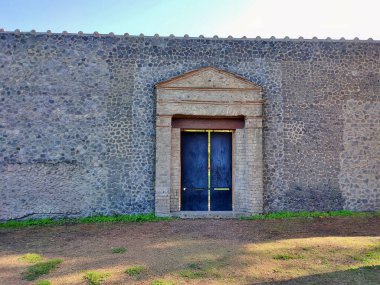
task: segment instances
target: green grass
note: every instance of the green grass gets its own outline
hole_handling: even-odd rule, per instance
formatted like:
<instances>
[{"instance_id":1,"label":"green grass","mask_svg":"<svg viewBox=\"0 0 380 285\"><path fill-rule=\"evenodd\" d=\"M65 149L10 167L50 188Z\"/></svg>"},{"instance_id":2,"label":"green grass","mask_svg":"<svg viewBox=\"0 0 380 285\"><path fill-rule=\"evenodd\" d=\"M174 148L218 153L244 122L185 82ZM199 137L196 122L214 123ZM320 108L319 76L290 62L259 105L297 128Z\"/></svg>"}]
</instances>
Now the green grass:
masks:
<instances>
[{"instance_id":1,"label":"green grass","mask_svg":"<svg viewBox=\"0 0 380 285\"><path fill-rule=\"evenodd\" d=\"M109 273L104 273L93 271L89 271L88 273L87 271L83 277L86 281L88 285L99 285L103 283L110 275Z\"/></svg>"},{"instance_id":2,"label":"green grass","mask_svg":"<svg viewBox=\"0 0 380 285\"><path fill-rule=\"evenodd\" d=\"M31 263L35 263L40 262L44 259L43 258L41 255L34 253L27 253L19 258L18 260L24 262Z\"/></svg>"},{"instance_id":3,"label":"green grass","mask_svg":"<svg viewBox=\"0 0 380 285\"><path fill-rule=\"evenodd\" d=\"M217 271L216 267L220 267L221 265L211 261L204 261L206 262L198 263L190 263L188 264L186 269L183 269L179 271L179 275L184 278L192 279L207 278L219 278L220 276L217 272Z\"/></svg>"},{"instance_id":4,"label":"green grass","mask_svg":"<svg viewBox=\"0 0 380 285\"><path fill-rule=\"evenodd\" d=\"M112 253L117 254L122 254L128 251L127 250L127 249L123 247L115 247L113 248L112 249Z\"/></svg>"},{"instance_id":5,"label":"green grass","mask_svg":"<svg viewBox=\"0 0 380 285\"><path fill-rule=\"evenodd\" d=\"M143 266L134 266L127 268L125 271L125 273L132 277L136 277L141 275L142 273L146 272L146 268Z\"/></svg>"},{"instance_id":6,"label":"green grass","mask_svg":"<svg viewBox=\"0 0 380 285\"><path fill-rule=\"evenodd\" d=\"M377 245L372 246L362 254L363 255L352 257L356 260L365 263L375 263L380 262L380 243L376 244Z\"/></svg>"},{"instance_id":7,"label":"green grass","mask_svg":"<svg viewBox=\"0 0 380 285\"><path fill-rule=\"evenodd\" d=\"M51 271L57 268L59 264L60 264L64 261L61 259L52 259L44 262L40 262L33 265L28 268L27 271L22 274L22 278L26 280L31 281L38 279L41 276L47 274Z\"/></svg>"},{"instance_id":8,"label":"green grass","mask_svg":"<svg viewBox=\"0 0 380 285\"><path fill-rule=\"evenodd\" d=\"M36 219L32 219L17 221L12 221L0 222L0 228L21 228L33 226L47 226L54 225L77 224L102 223L120 223L143 222L155 222L160 221L171 220L174 218L162 217L157 217L153 212L148 214L138 214L126 215L104 216L96 216L77 218L70 218L56 219L48 218Z\"/></svg>"},{"instance_id":9,"label":"green grass","mask_svg":"<svg viewBox=\"0 0 380 285\"><path fill-rule=\"evenodd\" d=\"M276 256L275 254L272 258L276 260L285 260L300 259L305 258L301 255L297 255L287 254L277 254Z\"/></svg>"},{"instance_id":10,"label":"green grass","mask_svg":"<svg viewBox=\"0 0 380 285\"><path fill-rule=\"evenodd\" d=\"M151 285L174 285L175 283L171 281L169 281L162 279L158 279L153 281L152 280Z\"/></svg>"},{"instance_id":11,"label":"green grass","mask_svg":"<svg viewBox=\"0 0 380 285\"><path fill-rule=\"evenodd\" d=\"M181 277L191 279L196 279L203 278L207 277L207 272L206 272L202 270L198 270L184 269L180 271L179 274Z\"/></svg>"},{"instance_id":12,"label":"green grass","mask_svg":"<svg viewBox=\"0 0 380 285\"><path fill-rule=\"evenodd\" d=\"M113 216L94 216L78 218L72 218L54 219L50 218L34 219L15 221L10 221L0 222L0 229L18 228L22 228L34 226L45 226L56 225L77 224L102 223L121 223L144 222L156 222L161 221L172 220L175 218L163 217L157 217L153 212L148 214L117 215ZM275 219L298 218L313 218L336 217L342 216L365 217L376 217L380 216L380 211L372 212L356 212L345 210L340 211L320 212L309 212L305 211L297 212L282 212L254 215L240 218L244 220L256 220Z\"/></svg>"},{"instance_id":13,"label":"green grass","mask_svg":"<svg viewBox=\"0 0 380 285\"><path fill-rule=\"evenodd\" d=\"M319 211L307 212L309 211L291 212L280 212L264 214L258 214L246 217L241 217L241 219L246 220L261 220L276 219L299 218L315 218L338 217L380 217L380 211L372 212L355 212L347 210L339 210L340 211L317 212Z\"/></svg>"},{"instance_id":14,"label":"green grass","mask_svg":"<svg viewBox=\"0 0 380 285\"><path fill-rule=\"evenodd\" d=\"M47 280L43 280L39 281L36 283L34 284L37 285L51 285L51 282Z\"/></svg>"}]
</instances>

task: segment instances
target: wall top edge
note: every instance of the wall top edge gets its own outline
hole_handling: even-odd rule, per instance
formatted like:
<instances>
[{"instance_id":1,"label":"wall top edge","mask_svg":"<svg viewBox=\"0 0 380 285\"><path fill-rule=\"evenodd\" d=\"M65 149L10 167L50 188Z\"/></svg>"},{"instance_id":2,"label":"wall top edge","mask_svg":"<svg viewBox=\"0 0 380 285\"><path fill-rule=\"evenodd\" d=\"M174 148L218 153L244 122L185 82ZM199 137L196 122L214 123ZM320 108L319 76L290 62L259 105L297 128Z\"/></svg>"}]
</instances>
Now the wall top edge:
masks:
<instances>
[{"instance_id":1,"label":"wall top edge","mask_svg":"<svg viewBox=\"0 0 380 285\"><path fill-rule=\"evenodd\" d=\"M0 27L0 34L28 35L47 35L80 36L107 37L128 38L126 37L135 38L142 38L153 39L157 38L164 39L201 40L229 40L242 41L246 40L251 41L280 41L303 42L341 42L364 43L380 43L380 40L375 40L371 38L365 39L353 38L355 39L347 39L343 38L337 39L333 39L329 37L322 39L315 37L311 38L302 38L304 37L294 38L285 37L283 38L277 38L273 36L269 38L263 38L259 36L254 38L244 36L240 38L236 38L231 36L225 37L219 37L216 35L212 37L206 37L202 35L195 37L190 36L186 34L183 36L175 36L172 34L168 36L161 36L157 34L151 36L147 36L143 34L137 35L131 35L127 33L123 35L117 35L113 33L103 34L97 32L91 33L85 33L80 31L77 33L71 33L64 31L61 33L56 33L49 30L45 32L38 32L34 30L28 31L20 31L18 28L14 31L6 31Z\"/></svg>"}]
</instances>

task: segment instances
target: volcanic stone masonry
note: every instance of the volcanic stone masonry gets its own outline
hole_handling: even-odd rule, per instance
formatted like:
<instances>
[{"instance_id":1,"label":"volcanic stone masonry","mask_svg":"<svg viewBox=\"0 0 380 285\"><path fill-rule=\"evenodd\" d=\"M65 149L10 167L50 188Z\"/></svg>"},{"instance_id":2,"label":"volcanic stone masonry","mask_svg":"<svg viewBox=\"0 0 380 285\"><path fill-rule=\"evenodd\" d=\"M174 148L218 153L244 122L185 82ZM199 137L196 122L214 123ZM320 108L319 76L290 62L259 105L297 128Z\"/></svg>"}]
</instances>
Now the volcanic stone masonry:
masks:
<instances>
[{"instance_id":1,"label":"volcanic stone masonry","mask_svg":"<svg viewBox=\"0 0 380 285\"><path fill-rule=\"evenodd\" d=\"M380 210L380 43L376 41L265 39L255 39L123 36L108 35L5 32L0 30L0 220L45 217L66 217L155 212L156 108L156 84L182 74L205 67L211 67L234 74L262 87L263 110L262 147L263 183L262 204L257 212L316 210L322 211L344 209L359 211Z\"/></svg>"}]
</instances>

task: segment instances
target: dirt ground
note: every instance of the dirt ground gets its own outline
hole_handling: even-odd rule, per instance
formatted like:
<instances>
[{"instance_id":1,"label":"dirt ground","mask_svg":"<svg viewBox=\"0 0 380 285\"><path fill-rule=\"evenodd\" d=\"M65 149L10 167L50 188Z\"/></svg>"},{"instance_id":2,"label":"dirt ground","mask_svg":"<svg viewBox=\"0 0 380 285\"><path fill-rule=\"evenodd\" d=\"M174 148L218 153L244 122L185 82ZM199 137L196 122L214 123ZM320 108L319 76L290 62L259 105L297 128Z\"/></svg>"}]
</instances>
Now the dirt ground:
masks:
<instances>
[{"instance_id":1,"label":"dirt ground","mask_svg":"<svg viewBox=\"0 0 380 285\"><path fill-rule=\"evenodd\" d=\"M86 271L105 272L111 274L103 284L241 284L380 284L380 218L362 218L342 217L336 218L272 220L254 221L232 220L178 220L150 223L83 224L77 225L37 227L18 229L0 230L0 284L36 284L36 280L32 282L22 280L21 275L30 265L18 259L26 253L37 253L46 258L63 258L63 263L55 270L37 280L49 280L53 284L87 284L83 277ZM131 266L143 266L147 269L141 275L130 277L124 271ZM124 247L128 250L124 253L112 253L113 247Z\"/></svg>"}]
</instances>

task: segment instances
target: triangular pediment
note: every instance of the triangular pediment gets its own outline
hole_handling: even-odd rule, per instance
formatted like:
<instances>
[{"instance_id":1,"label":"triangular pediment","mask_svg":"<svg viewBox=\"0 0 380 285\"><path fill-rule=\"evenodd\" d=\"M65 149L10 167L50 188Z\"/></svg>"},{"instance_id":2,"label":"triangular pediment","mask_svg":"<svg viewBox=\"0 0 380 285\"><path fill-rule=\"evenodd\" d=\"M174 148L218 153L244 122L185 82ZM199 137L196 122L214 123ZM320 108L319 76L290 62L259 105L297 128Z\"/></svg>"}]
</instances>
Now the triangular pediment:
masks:
<instances>
[{"instance_id":1,"label":"triangular pediment","mask_svg":"<svg viewBox=\"0 0 380 285\"><path fill-rule=\"evenodd\" d=\"M222 70L212 67L206 67L191 71L186 73L175 77L157 84L156 87L158 89L164 89L185 90L189 89L202 90L255 90L260 91L261 87L239 76L233 74L226 71Z\"/></svg>"}]
</instances>

